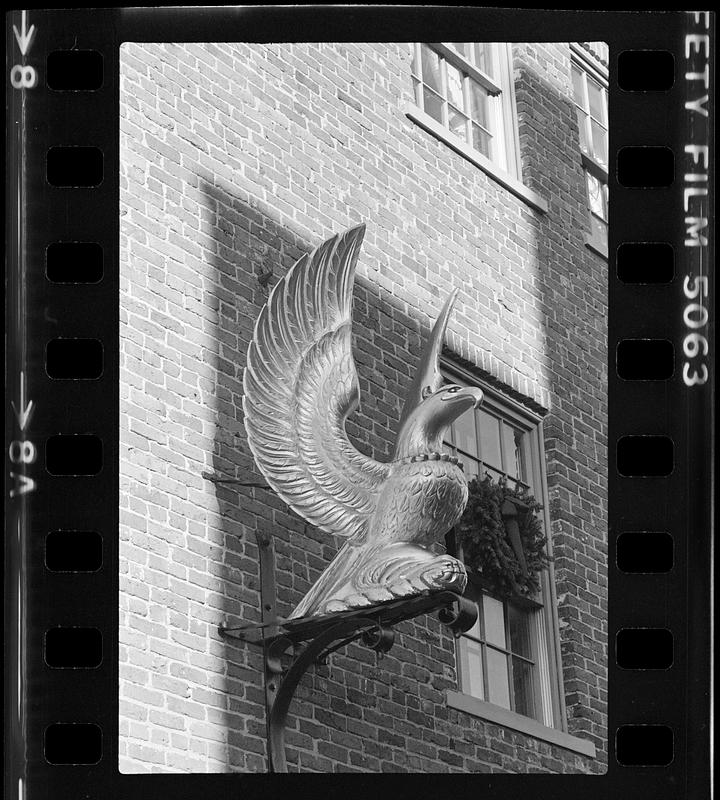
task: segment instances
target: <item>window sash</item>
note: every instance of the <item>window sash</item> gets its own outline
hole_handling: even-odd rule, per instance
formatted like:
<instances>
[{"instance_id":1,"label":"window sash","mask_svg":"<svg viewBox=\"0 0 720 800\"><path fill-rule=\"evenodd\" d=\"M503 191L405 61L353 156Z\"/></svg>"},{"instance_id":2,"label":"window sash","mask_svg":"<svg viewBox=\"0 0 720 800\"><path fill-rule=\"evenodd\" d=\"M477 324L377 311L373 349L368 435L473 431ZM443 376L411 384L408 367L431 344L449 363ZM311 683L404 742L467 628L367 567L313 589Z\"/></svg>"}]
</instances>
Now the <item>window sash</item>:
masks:
<instances>
[{"instance_id":1,"label":"window sash","mask_svg":"<svg viewBox=\"0 0 720 800\"><path fill-rule=\"evenodd\" d=\"M543 694L546 689L541 678L544 665L538 660L538 630L542 622L538 615L528 621L528 630L530 638L530 650L536 657L525 656L513 650L512 645L508 607L511 603L502 600L505 647L490 641L486 631L485 612L486 594L478 592L477 604L479 613L478 620L479 636L474 636L468 632L462 635L458 642L458 662L460 666L460 681L462 690L471 689L470 658L476 658L475 654L471 655L465 642L470 641L476 644L480 654L480 668L482 679L482 700L492 703L491 696L497 698L499 689L501 697L508 697L508 705L497 702L493 703L541 722L553 728L552 705L543 699ZM530 677L526 687L532 699L532 710L530 714L518 706L519 701L516 695L516 662L528 665ZM490 657L495 653L503 659L496 664L503 664L504 674L500 687L492 678L493 671L490 667ZM520 609L521 613L543 615L541 610L529 611ZM460 652L464 646L465 652Z\"/></svg>"},{"instance_id":2,"label":"window sash","mask_svg":"<svg viewBox=\"0 0 720 800\"><path fill-rule=\"evenodd\" d=\"M484 70L457 50L454 43L431 43L430 46L444 58L462 71L466 73L493 95L499 95L503 92L502 83L497 81L494 76L498 75L497 53L492 44L486 44L487 49L486 53L491 66L489 70Z\"/></svg>"}]
</instances>

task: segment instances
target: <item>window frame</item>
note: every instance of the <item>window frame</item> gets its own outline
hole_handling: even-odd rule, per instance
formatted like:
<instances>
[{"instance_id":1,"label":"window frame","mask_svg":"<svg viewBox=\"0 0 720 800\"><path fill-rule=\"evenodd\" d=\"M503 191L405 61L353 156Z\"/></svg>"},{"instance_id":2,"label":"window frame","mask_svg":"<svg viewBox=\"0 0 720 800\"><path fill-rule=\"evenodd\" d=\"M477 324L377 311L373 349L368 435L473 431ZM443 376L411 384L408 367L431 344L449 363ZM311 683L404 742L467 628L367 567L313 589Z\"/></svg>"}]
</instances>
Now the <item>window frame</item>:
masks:
<instances>
[{"instance_id":1,"label":"window frame","mask_svg":"<svg viewBox=\"0 0 720 800\"><path fill-rule=\"evenodd\" d=\"M522 176L511 49L511 43L481 42L491 48L492 59L498 74L492 77L474 65L448 43L412 42L410 46L416 56L422 44L431 48L440 57L480 84L491 96L500 96L499 109L494 112L495 119L501 121L502 131L491 132L493 140L499 142L503 152L504 165L489 157L457 135L443 122L439 122L418 105L414 85L414 76L409 76L408 84L412 100L405 109L406 116L474 164L537 211L548 213L547 201L522 183ZM444 104L448 103L447 97L442 97Z\"/></svg>"},{"instance_id":2,"label":"window frame","mask_svg":"<svg viewBox=\"0 0 720 800\"><path fill-rule=\"evenodd\" d=\"M585 138L592 142L590 123L592 116L590 110L587 83L589 77L601 87L605 104L605 129L608 142L608 163L609 161L609 104L608 100L609 86L608 75L596 64L590 60L585 52L573 42L570 47L571 81L573 88L572 100L575 108L581 110L586 116L585 122L586 126ZM605 191L604 204L608 206L609 194L609 164L603 165L580 147L585 183L585 190L590 231L586 239L587 246L604 257L608 258L608 247L607 236L610 218L603 220L592 210L588 181L588 175L600 182ZM573 66L582 74L585 99L589 103L587 108L579 105L575 97L574 84L572 77ZM604 223L606 234L604 240L596 236L594 219L599 219ZM582 132L579 128L580 141L582 141Z\"/></svg>"},{"instance_id":3,"label":"window frame","mask_svg":"<svg viewBox=\"0 0 720 800\"><path fill-rule=\"evenodd\" d=\"M544 528L547 533L546 550L551 562L540 576L542 602L527 601L529 605L537 605L541 616L533 636L538 640L535 644L534 656L538 659L538 648L544 647L547 664L547 676L542 675L542 669L537 670L536 683L540 684L535 705L542 703L540 692L544 692L548 700L552 718L552 726L464 692L460 686L460 637L455 645L458 691L448 692L448 704L482 718L525 732L533 736L551 741L586 754L594 753L594 747L591 743L568 734L555 585L554 565L552 559L552 540L544 446L543 420L541 416L478 378L443 356L440 361L445 378L481 388L484 394L483 406L494 415L532 435L528 436L531 462L528 466L528 475L531 491L543 507L542 513ZM488 594L473 576L468 577L486 594Z\"/></svg>"}]
</instances>

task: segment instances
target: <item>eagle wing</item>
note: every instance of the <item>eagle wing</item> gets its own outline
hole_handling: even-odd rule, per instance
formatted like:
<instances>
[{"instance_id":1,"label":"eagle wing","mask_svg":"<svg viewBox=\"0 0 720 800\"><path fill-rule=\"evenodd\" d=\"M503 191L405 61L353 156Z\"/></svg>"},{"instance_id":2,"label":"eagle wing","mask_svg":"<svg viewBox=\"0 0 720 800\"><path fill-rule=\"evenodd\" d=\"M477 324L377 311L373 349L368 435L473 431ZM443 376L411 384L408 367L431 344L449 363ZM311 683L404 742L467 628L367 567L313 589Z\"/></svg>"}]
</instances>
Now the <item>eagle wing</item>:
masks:
<instances>
[{"instance_id":1,"label":"eagle wing","mask_svg":"<svg viewBox=\"0 0 720 800\"><path fill-rule=\"evenodd\" d=\"M249 444L259 469L273 489L303 518L326 532L361 542L377 503L378 495L391 467L363 455L348 441L344 422L359 404L359 383L352 353L351 330L352 294L355 268L365 228L362 224L326 241L308 256L303 256L277 284L258 318L248 352L245 371L243 407Z\"/></svg>"}]
</instances>

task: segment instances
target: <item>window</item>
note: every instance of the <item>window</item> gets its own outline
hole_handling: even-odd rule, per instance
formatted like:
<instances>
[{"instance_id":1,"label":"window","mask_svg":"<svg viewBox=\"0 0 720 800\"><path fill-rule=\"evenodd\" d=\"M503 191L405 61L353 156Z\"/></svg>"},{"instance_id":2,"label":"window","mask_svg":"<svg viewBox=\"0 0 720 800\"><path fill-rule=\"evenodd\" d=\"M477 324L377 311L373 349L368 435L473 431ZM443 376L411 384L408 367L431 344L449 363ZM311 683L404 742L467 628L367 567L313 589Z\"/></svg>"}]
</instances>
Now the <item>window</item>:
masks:
<instances>
[{"instance_id":1,"label":"window","mask_svg":"<svg viewBox=\"0 0 720 800\"><path fill-rule=\"evenodd\" d=\"M470 574L468 594L478 605L478 619L475 625L458 639L457 655L460 691L464 694L531 719L549 728L563 726L560 708L561 689L557 655L554 648L557 637L557 624L554 614L549 573L541 579L542 588L535 598L511 600L491 596L483 586L479 577ZM542 469L540 422L484 388L485 394L483 405L472 413L466 413L453 424L445 447L462 461L468 478L486 474L495 480L505 479L512 488L526 488L547 509L547 501ZM453 382L463 382L453 375ZM542 524L549 525L546 517Z\"/></svg>"},{"instance_id":2,"label":"window","mask_svg":"<svg viewBox=\"0 0 720 800\"><path fill-rule=\"evenodd\" d=\"M411 71L416 106L449 133L452 139L486 159L502 171L519 178L520 174L515 130L509 47L505 45L489 43L415 43Z\"/></svg>"},{"instance_id":3,"label":"window","mask_svg":"<svg viewBox=\"0 0 720 800\"><path fill-rule=\"evenodd\" d=\"M599 73L593 71L578 60L573 60L571 67L574 99L576 107L580 139L580 144L585 172L591 228L591 238L589 243L606 254L607 248L608 201L608 116L607 85Z\"/></svg>"}]
</instances>

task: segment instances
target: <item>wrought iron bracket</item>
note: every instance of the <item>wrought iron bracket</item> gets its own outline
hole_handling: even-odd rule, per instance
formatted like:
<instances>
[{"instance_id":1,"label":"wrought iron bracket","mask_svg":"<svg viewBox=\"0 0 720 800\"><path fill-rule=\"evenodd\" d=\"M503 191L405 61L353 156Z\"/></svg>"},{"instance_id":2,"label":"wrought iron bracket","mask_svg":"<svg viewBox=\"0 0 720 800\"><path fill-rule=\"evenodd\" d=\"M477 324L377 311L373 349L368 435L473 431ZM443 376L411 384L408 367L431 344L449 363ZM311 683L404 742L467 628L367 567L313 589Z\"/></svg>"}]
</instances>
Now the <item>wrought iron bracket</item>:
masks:
<instances>
[{"instance_id":1,"label":"wrought iron bracket","mask_svg":"<svg viewBox=\"0 0 720 800\"><path fill-rule=\"evenodd\" d=\"M261 623L231 628L220 626L219 631L222 636L247 642L263 648L265 696L269 772L286 773L287 769L284 740L285 726L290 705L300 680L312 665L325 662L330 654L358 639L382 656L391 649L394 642L394 625L422 614L438 611L440 620L457 636L473 626L477 617L477 605L463 596L449 591L428 592L409 598L390 601L354 610L287 620L277 617L274 575L274 549L271 537L259 534L257 538L260 557ZM290 658L289 666L283 666L283 657Z\"/></svg>"}]
</instances>

